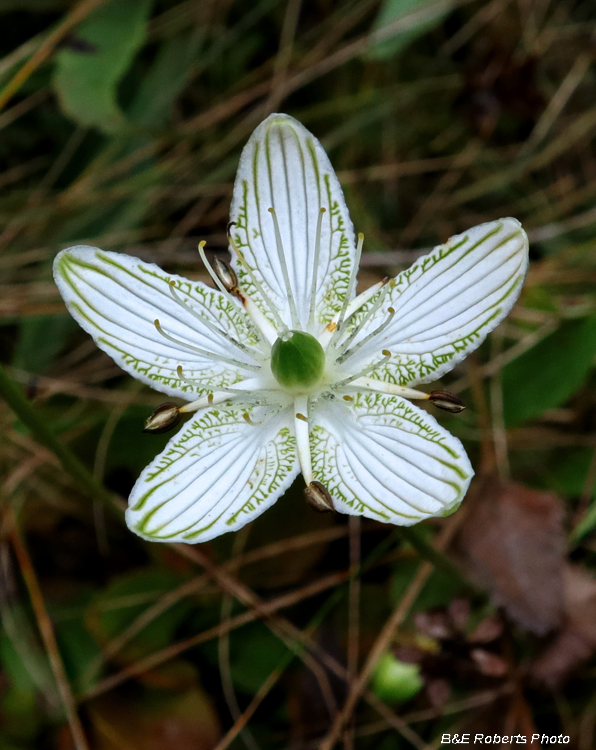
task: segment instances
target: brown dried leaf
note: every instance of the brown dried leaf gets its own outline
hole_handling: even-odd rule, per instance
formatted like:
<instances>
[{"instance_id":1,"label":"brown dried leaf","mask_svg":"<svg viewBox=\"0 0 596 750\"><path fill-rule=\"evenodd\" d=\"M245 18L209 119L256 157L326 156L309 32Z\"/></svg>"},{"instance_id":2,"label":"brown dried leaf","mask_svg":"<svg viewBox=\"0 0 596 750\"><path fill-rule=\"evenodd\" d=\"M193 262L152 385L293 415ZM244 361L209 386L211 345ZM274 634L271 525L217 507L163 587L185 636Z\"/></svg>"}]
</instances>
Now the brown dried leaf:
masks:
<instances>
[{"instance_id":1,"label":"brown dried leaf","mask_svg":"<svg viewBox=\"0 0 596 750\"><path fill-rule=\"evenodd\" d=\"M503 622L498 615L492 615L482 620L467 638L468 642L473 643L490 643L501 636L503 629Z\"/></svg>"},{"instance_id":2,"label":"brown dried leaf","mask_svg":"<svg viewBox=\"0 0 596 750\"><path fill-rule=\"evenodd\" d=\"M565 604L566 616L564 625L554 640L539 657L532 669L532 676L552 689L561 685L571 671L592 655L596 648L596 580L582 568L578 566L567 565L565 569Z\"/></svg>"},{"instance_id":3,"label":"brown dried leaf","mask_svg":"<svg viewBox=\"0 0 596 750\"><path fill-rule=\"evenodd\" d=\"M146 689L141 692L117 691L97 698L88 706L91 724L92 750L172 750L211 750L222 736L219 721L209 697L195 679L194 684L186 685L182 690Z\"/></svg>"},{"instance_id":4,"label":"brown dried leaf","mask_svg":"<svg viewBox=\"0 0 596 750\"><path fill-rule=\"evenodd\" d=\"M479 648L471 650L470 655L481 673L487 676L496 677L502 677L508 672L508 664L499 656Z\"/></svg>"},{"instance_id":5,"label":"brown dried leaf","mask_svg":"<svg viewBox=\"0 0 596 750\"><path fill-rule=\"evenodd\" d=\"M443 611L434 611L432 612L419 612L414 617L414 624L419 632L429 637L444 640L452 637L454 634L448 615Z\"/></svg>"},{"instance_id":6,"label":"brown dried leaf","mask_svg":"<svg viewBox=\"0 0 596 750\"><path fill-rule=\"evenodd\" d=\"M470 614L470 604L469 600L461 598L456 598L449 603L448 610L449 616L456 630L460 633L464 633L467 625Z\"/></svg>"},{"instance_id":7,"label":"brown dried leaf","mask_svg":"<svg viewBox=\"0 0 596 750\"><path fill-rule=\"evenodd\" d=\"M451 688L449 683L446 679L440 678L432 678L427 681L426 690L429 701L433 708L440 710L446 705L451 693Z\"/></svg>"},{"instance_id":8,"label":"brown dried leaf","mask_svg":"<svg viewBox=\"0 0 596 750\"><path fill-rule=\"evenodd\" d=\"M458 547L470 577L489 590L495 603L504 607L510 617L523 627L542 636L560 624L563 611L563 568L565 556L565 539L562 524L562 505L555 494L537 491L493 476L484 478L478 488L475 502L465 521L458 537Z\"/></svg>"}]
</instances>

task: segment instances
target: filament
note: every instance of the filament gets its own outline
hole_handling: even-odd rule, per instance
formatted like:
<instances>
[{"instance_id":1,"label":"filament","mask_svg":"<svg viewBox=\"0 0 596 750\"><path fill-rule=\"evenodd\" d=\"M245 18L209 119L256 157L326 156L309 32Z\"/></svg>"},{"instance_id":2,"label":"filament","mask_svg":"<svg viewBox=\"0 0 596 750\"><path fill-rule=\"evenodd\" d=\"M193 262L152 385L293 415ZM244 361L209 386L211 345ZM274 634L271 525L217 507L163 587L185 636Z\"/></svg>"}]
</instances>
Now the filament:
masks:
<instances>
[{"instance_id":1,"label":"filament","mask_svg":"<svg viewBox=\"0 0 596 750\"><path fill-rule=\"evenodd\" d=\"M235 339L225 331L214 324L195 310L179 296L175 289L175 282L170 280L169 285L170 291L176 302L197 319L208 327L213 332L222 336L228 341L236 346L242 351L257 361L258 361L257 357L243 344Z\"/></svg>"},{"instance_id":2,"label":"filament","mask_svg":"<svg viewBox=\"0 0 596 750\"><path fill-rule=\"evenodd\" d=\"M221 391L222 392L209 393L192 402L190 402L180 407L179 411L183 413L188 413L195 412L201 409L210 407L217 404L233 399L237 394ZM181 378L187 382L191 382L189 379Z\"/></svg>"},{"instance_id":3,"label":"filament","mask_svg":"<svg viewBox=\"0 0 596 750\"><path fill-rule=\"evenodd\" d=\"M351 384L359 389L364 388L364 389L388 395L393 395L414 400L429 400L430 394L424 392L398 385L365 377L361 377Z\"/></svg>"},{"instance_id":4,"label":"filament","mask_svg":"<svg viewBox=\"0 0 596 750\"><path fill-rule=\"evenodd\" d=\"M307 486L313 481L312 459L310 449L308 412L309 414L309 399L307 395L301 395L296 397L294 404L295 425L296 447L301 470Z\"/></svg>"},{"instance_id":5,"label":"filament","mask_svg":"<svg viewBox=\"0 0 596 750\"><path fill-rule=\"evenodd\" d=\"M268 210L272 217L274 226L274 230L276 238L276 245L280 264L286 287L293 329L300 329L301 327L290 281L288 269L283 248L282 239L276 214L274 208L269 208Z\"/></svg>"},{"instance_id":6,"label":"filament","mask_svg":"<svg viewBox=\"0 0 596 750\"><path fill-rule=\"evenodd\" d=\"M359 233L354 261L342 307L337 322L337 330L341 329L345 316L355 284L361 257L364 238L364 234Z\"/></svg>"},{"instance_id":7,"label":"filament","mask_svg":"<svg viewBox=\"0 0 596 750\"><path fill-rule=\"evenodd\" d=\"M391 352L386 349L382 350L383 358L377 362L366 367L358 373L336 382L333 386L333 389L336 390L364 376L388 362L391 357Z\"/></svg>"},{"instance_id":8,"label":"filament","mask_svg":"<svg viewBox=\"0 0 596 750\"><path fill-rule=\"evenodd\" d=\"M323 215L325 214L326 210L323 206L319 212L317 223L315 241L315 247L313 273L311 288L308 325L309 329L313 326L314 322L317 287L317 280L320 252L321 236Z\"/></svg>"},{"instance_id":9,"label":"filament","mask_svg":"<svg viewBox=\"0 0 596 750\"><path fill-rule=\"evenodd\" d=\"M253 284L256 288L265 302L268 306L269 310L275 319L281 332L288 331L287 327L278 312L275 306L259 281L258 281L239 248L236 244L231 234L229 234L228 237L230 245L236 254L241 264L250 278Z\"/></svg>"},{"instance_id":10,"label":"filament","mask_svg":"<svg viewBox=\"0 0 596 750\"><path fill-rule=\"evenodd\" d=\"M389 316L379 326L366 336L355 346L351 349L346 350L345 346L343 347L344 351L337 359L337 363L341 363L343 362L354 354L373 338L382 332L391 322L395 314L395 310L393 307L389 307L387 311Z\"/></svg>"},{"instance_id":11,"label":"filament","mask_svg":"<svg viewBox=\"0 0 596 750\"><path fill-rule=\"evenodd\" d=\"M369 310L358 324L354 328L346 339L342 343L339 348L340 355L342 355L356 337L364 328L381 306L390 288L392 288L390 283L383 288L376 301L371 306ZM349 320L349 317L346 322Z\"/></svg>"},{"instance_id":12,"label":"filament","mask_svg":"<svg viewBox=\"0 0 596 750\"><path fill-rule=\"evenodd\" d=\"M226 357L222 355L216 354L192 345L178 339L165 332L162 328L158 319L155 319L154 324L158 332L166 339L188 350L196 353L217 363L225 362L233 366L252 370L257 372L261 370L261 366L248 364L235 359Z\"/></svg>"},{"instance_id":13,"label":"filament","mask_svg":"<svg viewBox=\"0 0 596 750\"><path fill-rule=\"evenodd\" d=\"M229 290L225 287L213 269L206 256L204 249L206 242L201 240L198 245L198 251L203 262L209 274L216 285L219 289L221 291L228 296L231 297L233 296Z\"/></svg>"}]
</instances>

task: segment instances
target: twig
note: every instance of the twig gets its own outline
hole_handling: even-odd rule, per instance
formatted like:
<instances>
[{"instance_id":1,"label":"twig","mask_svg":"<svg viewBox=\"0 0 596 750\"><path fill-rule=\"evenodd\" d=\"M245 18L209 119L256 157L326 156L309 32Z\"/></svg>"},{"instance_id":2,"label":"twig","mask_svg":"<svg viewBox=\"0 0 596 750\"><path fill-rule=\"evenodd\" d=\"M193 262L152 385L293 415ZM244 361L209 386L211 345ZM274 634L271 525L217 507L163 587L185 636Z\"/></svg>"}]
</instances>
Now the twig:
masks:
<instances>
[{"instance_id":1,"label":"twig","mask_svg":"<svg viewBox=\"0 0 596 750\"><path fill-rule=\"evenodd\" d=\"M348 607L347 667L348 685L352 685L358 672L360 615L360 577L359 572L361 551L360 546L361 518L357 516L350 516L349 521L349 551L350 569L352 573L349 584ZM345 750L352 750L354 743L354 728L352 723L346 730L344 737L344 744Z\"/></svg>"},{"instance_id":2,"label":"twig","mask_svg":"<svg viewBox=\"0 0 596 750\"><path fill-rule=\"evenodd\" d=\"M84 0L75 6L65 18L46 39L32 56L19 70L0 94L0 111L37 68L48 59L58 43L69 33L71 29L79 23L94 10L104 4L108 0Z\"/></svg>"},{"instance_id":3,"label":"twig","mask_svg":"<svg viewBox=\"0 0 596 750\"><path fill-rule=\"evenodd\" d=\"M93 476L69 448L63 444L50 428L38 411L29 402L20 388L13 383L0 364L0 394L6 401L10 407L31 430L39 442L49 449L60 461L65 471L83 488L89 492L93 497L97 497L113 508L116 503L116 497L106 489Z\"/></svg>"},{"instance_id":4,"label":"twig","mask_svg":"<svg viewBox=\"0 0 596 750\"><path fill-rule=\"evenodd\" d=\"M218 660L223 694L235 726L239 723L242 715L235 692L231 673L230 660L230 629L224 629L218 640ZM243 527L235 536L232 551L232 559L237 559L245 547L251 528L250 524ZM223 592L220 622L224 626L231 618L234 599L228 592ZM246 727L245 722L239 730L242 739L249 750L260 750L252 734ZM237 572L237 565L230 568L231 572Z\"/></svg>"},{"instance_id":5,"label":"twig","mask_svg":"<svg viewBox=\"0 0 596 750\"><path fill-rule=\"evenodd\" d=\"M6 510L8 524L12 543L15 554L18 560L36 618L41 636L45 646L76 749L77 750L89 750L89 746L77 712L74 698L66 674L57 644L52 624L47 612L43 598L33 566L27 550L18 528L12 507L8 506Z\"/></svg>"},{"instance_id":6,"label":"twig","mask_svg":"<svg viewBox=\"0 0 596 750\"><path fill-rule=\"evenodd\" d=\"M314 582L298 590L280 596L269 601L260 602L259 607L254 607L232 618L224 623L219 624L185 640L167 647L127 667L118 673L109 677L81 694L79 698L87 700L110 690L114 687L167 661L177 656L190 648L218 637L224 632L231 630L258 619L270 617L279 610L290 606L330 588L336 587L348 578L347 573L339 572Z\"/></svg>"},{"instance_id":7,"label":"twig","mask_svg":"<svg viewBox=\"0 0 596 750\"><path fill-rule=\"evenodd\" d=\"M330 731L320 744L320 750L332 750L360 697L363 693L381 656L387 649L399 627L402 623L416 600L433 568L431 562L424 562L419 568L414 578L391 616L385 624L372 647L363 668L351 687L343 707L336 716ZM437 546L440 549L447 545L455 531L459 526L459 519L455 518L446 525L440 535Z\"/></svg>"}]
</instances>

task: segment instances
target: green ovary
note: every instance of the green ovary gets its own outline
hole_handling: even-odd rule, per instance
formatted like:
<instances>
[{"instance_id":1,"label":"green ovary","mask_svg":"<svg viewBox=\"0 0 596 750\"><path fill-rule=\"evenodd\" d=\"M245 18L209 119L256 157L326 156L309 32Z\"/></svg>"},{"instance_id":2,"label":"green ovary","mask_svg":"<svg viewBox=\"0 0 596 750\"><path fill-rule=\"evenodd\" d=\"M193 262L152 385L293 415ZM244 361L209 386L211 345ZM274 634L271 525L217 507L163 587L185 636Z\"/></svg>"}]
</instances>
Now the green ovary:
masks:
<instances>
[{"instance_id":1,"label":"green ovary","mask_svg":"<svg viewBox=\"0 0 596 750\"><path fill-rule=\"evenodd\" d=\"M286 341L279 337L272 347L271 356L271 370L276 380L282 387L295 392L302 392L310 390L322 380L325 364L325 353L317 339L310 334L299 331L290 331Z\"/></svg>"}]
</instances>

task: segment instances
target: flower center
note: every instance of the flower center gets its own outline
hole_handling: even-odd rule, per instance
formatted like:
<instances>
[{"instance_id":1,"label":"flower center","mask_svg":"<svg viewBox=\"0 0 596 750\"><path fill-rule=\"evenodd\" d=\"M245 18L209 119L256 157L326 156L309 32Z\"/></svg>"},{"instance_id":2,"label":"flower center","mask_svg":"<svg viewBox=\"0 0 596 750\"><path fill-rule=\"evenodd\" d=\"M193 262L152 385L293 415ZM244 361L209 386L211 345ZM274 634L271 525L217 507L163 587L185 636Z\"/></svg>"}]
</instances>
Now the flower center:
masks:
<instances>
[{"instance_id":1,"label":"flower center","mask_svg":"<svg viewBox=\"0 0 596 750\"><path fill-rule=\"evenodd\" d=\"M292 330L275 341L271 351L271 372L279 384L286 389L295 392L304 392L310 390L322 380L325 364L325 353L320 343L313 335L300 331Z\"/></svg>"}]
</instances>

